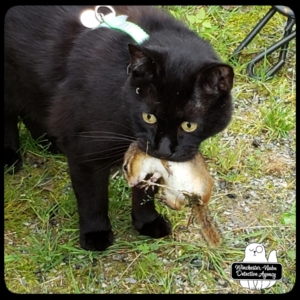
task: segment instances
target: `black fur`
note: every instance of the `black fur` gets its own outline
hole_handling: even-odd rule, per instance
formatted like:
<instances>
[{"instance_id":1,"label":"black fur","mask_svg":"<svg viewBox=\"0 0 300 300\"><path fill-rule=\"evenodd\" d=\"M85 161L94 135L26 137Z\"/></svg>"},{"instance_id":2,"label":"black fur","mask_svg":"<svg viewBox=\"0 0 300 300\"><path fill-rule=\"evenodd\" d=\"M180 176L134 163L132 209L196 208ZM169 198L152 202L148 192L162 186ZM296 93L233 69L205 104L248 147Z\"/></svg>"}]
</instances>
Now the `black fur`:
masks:
<instances>
[{"instance_id":1,"label":"black fur","mask_svg":"<svg viewBox=\"0 0 300 300\"><path fill-rule=\"evenodd\" d=\"M67 155L73 188L77 198L80 221L80 243L83 248L91 250L103 250L113 243L113 235L108 214L108 180L110 167L122 162L124 153L133 140L137 140L140 148L154 156L176 161L187 161L197 152L201 142L224 129L230 121L232 110L231 92L233 80L233 69L220 60L210 45L168 14L151 7L115 7L117 14L129 15L128 20L137 24L150 35L150 39L138 46L130 36L119 31L106 28L86 29L80 22L79 15L86 7L42 6L18 6L10 9L5 16L5 119L4 164L11 165L16 161L15 172L21 167L17 121L20 116L34 138L46 133L51 142ZM171 233L171 223L156 212L153 198L154 192L133 188L132 221L139 233L158 238ZM194 132L185 132L180 125L185 121L199 124ZM143 112L155 115L157 123L147 124L142 117Z\"/></svg>"}]
</instances>

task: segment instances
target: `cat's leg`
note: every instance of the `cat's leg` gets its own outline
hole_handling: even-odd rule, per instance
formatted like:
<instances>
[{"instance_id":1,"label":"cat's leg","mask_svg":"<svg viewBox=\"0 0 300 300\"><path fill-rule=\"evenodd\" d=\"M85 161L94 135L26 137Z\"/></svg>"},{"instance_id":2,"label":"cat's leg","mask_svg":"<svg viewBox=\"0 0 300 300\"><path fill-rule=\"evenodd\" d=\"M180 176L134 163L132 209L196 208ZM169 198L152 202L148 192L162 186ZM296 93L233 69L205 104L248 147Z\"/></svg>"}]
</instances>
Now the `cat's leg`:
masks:
<instances>
[{"instance_id":1,"label":"cat's leg","mask_svg":"<svg viewBox=\"0 0 300 300\"><path fill-rule=\"evenodd\" d=\"M68 158L69 165L73 188L77 199L79 216L80 236L80 244L83 249L95 251L103 251L113 243L113 233L111 229L111 224L108 215L108 193L109 169L105 169L101 168L101 165L94 163L80 163L78 158Z\"/></svg>"},{"instance_id":2,"label":"cat's leg","mask_svg":"<svg viewBox=\"0 0 300 300\"><path fill-rule=\"evenodd\" d=\"M19 143L18 120L18 116L16 115L5 115L4 141L4 166L7 167L12 167L13 165L13 170L10 172L16 172L21 168L22 164L22 159L19 150Z\"/></svg>"},{"instance_id":3,"label":"cat's leg","mask_svg":"<svg viewBox=\"0 0 300 300\"><path fill-rule=\"evenodd\" d=\"M171 233L171 224L169 220L163 216L158 213L155 208L154 197L158 190L158 186L155 186L154 189L147 189L143 188L133 187L132 192L132 220L134 227L138 230L140 234L150 236L154 238L158 238L163 237Z\"/></svg>"}]
</instances>

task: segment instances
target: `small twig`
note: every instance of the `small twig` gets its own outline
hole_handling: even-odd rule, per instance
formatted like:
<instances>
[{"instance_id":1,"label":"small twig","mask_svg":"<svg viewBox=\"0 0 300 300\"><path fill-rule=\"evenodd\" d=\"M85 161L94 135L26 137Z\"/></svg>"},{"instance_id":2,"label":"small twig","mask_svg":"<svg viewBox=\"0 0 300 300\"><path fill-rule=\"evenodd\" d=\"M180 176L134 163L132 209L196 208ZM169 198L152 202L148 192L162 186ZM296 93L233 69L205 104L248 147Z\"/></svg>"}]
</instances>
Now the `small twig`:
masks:
<instances>
[{"instance_id":1,"label":"small twig","mask_svg":"<svg viewBox=\"0 0 300 300\"><path fill-rule=\"evenodd\" d=\"M136 257L134 260L133 258L133 260L127 267L120 276L120 280L126 272L131 266L139 257L142 253L141 251Z\"/></svg>"}]
</instances>

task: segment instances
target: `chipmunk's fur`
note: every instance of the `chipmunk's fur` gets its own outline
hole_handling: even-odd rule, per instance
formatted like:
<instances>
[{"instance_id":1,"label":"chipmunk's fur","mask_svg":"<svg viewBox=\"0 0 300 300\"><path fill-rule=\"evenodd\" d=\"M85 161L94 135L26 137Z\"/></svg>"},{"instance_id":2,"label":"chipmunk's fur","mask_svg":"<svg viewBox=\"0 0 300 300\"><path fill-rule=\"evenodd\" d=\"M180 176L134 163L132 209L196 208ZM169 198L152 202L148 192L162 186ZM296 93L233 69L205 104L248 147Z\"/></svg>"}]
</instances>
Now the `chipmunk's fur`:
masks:
<instances>
[{"instance_id":1,"label":"chipmunk's fur","mask_svg":"<svg viewBox=\"0 0 300 300\"><path fill-rule=\"evenodd\" d=\"M206 163L199 151L193 159L185 162L173 162L155 158L140 150L135 142L131 144L124 157L123 170L126 180L131 187L141 184L142 187L147 187L153 185L160 185L158 198L166 205L173 209L180 210L183 206L188 205L192 207L192 213L193 217L201 227L201 232L206 242L212 247L218 247L221 243L221 237L216 227L210 219L208 212L208 205L211 195L213 180L207 169ZM149 173L151 176L148 180L144 180Z\"/></svg>"}]
</instances>

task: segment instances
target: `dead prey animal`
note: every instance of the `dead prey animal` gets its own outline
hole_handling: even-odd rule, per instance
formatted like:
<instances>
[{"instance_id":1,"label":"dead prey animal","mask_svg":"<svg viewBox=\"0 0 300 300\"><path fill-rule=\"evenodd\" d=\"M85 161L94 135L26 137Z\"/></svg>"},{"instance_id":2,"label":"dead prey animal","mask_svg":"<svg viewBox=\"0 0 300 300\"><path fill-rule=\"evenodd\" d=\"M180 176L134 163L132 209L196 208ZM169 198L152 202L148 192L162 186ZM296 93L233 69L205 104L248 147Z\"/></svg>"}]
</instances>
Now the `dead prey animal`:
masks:
<instances>
[{"instance_id":1,"label":"dead prey animal","mask_svg":"<svg viewBox=\"0 0 300 300\"><path fill-rule=\"evenodd\" d=\"M213 182L212 178L207 169L206 163L200 152L191 160L184 162L174 162L161 159L155 158L140 150L136 142L133 142L128 149L124 156L123 172L129 186L131 187L136 186L146 189L154 185L158 185L159 189L157 198L163 203L173 209L179 210L186 206L191 206L191 215L201 227L201 233L204 239L210 247L218 247L221 243L221 239L219 231L209 216L208 205L211 195ZM151 177L147 180L145 179L149 173ZM190 219L188 224L192 221Z\"/></svg>"}]
</instances>

